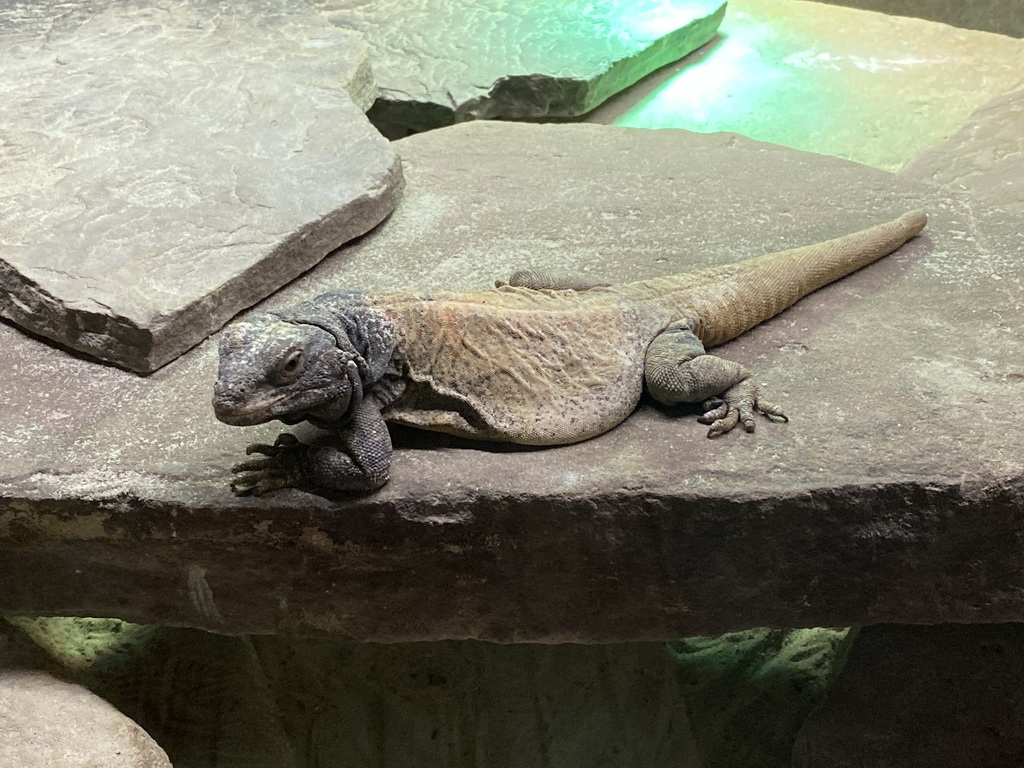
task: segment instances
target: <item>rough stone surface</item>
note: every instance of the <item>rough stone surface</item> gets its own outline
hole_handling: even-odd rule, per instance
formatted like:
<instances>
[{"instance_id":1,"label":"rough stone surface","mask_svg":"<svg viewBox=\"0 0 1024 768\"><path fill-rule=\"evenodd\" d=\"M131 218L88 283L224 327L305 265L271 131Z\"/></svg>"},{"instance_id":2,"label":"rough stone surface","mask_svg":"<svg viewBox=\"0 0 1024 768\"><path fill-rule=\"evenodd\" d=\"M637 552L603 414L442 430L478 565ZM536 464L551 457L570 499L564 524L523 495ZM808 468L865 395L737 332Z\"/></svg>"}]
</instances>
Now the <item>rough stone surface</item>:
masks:
<instances>
[{"instance_id":1,"label":"rough stone surface","mask_svg":"<svg viewBox=\"0 0 1024 768\"><path fill-rule=\"evenodd\" d=\"M171 764L164 752L141 728L110 705L81 686L61 680L41 670L0 669L0 765L24 768L171 768Z\"/></svg>"},{"instance_id":2,"label":"rough stone surface","mask_svg":"<svg viewBox=\"0 0 1024 768\"><path fill-rule=\"evenodd\" d=\"M932 216L927 232L896 254L810 297L719 351L748 365L792 420L710 441L690 410L643 407L623 425L595 440L560 448L525 451L397 430L393 480L379 493L361 498L328 498L290 490L259 499L235 498L228 492L229 469L249 442L274 438L278 425L236 429L216 423L209 404L216 366L213 340L145 380L88 365L2 327L8 359L0 431L6 454L0 479L0 558L9 573L0 589L0 611L106 616L235 632L327 634L361 640L480 638L507 641L603 641L669 638L757 626L843 626L884 622L992 622L1024 619L1024 559L1017 542L1024 526L1024 434L1006 421L1024 386L1024 257L1017 219L991 213L969 196L840 160L720 134L475 122L400 141L410 185L400 210L371 236L337 253L273 300L286 303L328 288L478 288L524 264L590 271L616 280L669 273L832 237L920 206Z\"/></svg>"},{"instance_id":3,"label":"rough stone surface","mask_svg":"<svg viewBox=\"0 0 1024 768\"><path fill-rule=\"evenodd\" d=\"M846 665L831 688L825 703L807 720L798 738L792 765L796 768L960 768L968 765L989 768L1018 768L1024 761L1024 627L1014 625L929 627L880 626L863 629L852 646Z\"/></svg>"},{"instance_id":4,"label":"rough stone surface","mask_svg":"<svg viewBox=\"0 0 1024 768\"><path fill-rule=\"evenodd\" d=\"M0 313L32 331L92 355L138 371L151 371L190 348L233 316L309 268L335 247L375 226L393 208L401 178L396 155L363 115L375 95L365 45L353 34L335 28L298 0L190 0L159 7L127 1L5 3L0 10L0 47L5 53L0 86L0 177Z\"/></svg>"},{"instance_id":5,"label":"rough stone surface","mask_svg":"<svg viewBox=\"0 0 1024 768\"><path fill-rule=\"evenodd\" d=\"M312 0L335 24L361 32L372 49L374 74L380 86L380 98L371 115L377 121L422 130L477 118L506 119L569 117L581 115L658 68L683 57L712 38L726 9L724 0L608 0L598 3L578 0Z\"/></svg>"},{"instance_id":6,"label":"rough stone surface","mask_svg":"<svg viewBox=\"0 0 1024 768\"><path fill-rule=\"evenodd\" d=\"M901 173L970 192L988 204L1019 216L1024 216L1024 89L994 99L978 109L958 132L921 152L902 169Z\"/></svg>"},{"instance_id":7,"label":"rough stone surface","mask_svg":"<svg viewBox=\"0 0 1024 768\"><path fill-rule=\"evenodd\" d=\"M896 170L921 150L957 131L973 111L992 98L1019 87L1024 66L1024 41L988 33L952 28L944 24L798 0L731 0L717 39L693 55L664 68L587 115L589 122L651 128L679 128L704 132L732 131L760 140L853 160L888 170Z\"/></svg>"}]
</instances>

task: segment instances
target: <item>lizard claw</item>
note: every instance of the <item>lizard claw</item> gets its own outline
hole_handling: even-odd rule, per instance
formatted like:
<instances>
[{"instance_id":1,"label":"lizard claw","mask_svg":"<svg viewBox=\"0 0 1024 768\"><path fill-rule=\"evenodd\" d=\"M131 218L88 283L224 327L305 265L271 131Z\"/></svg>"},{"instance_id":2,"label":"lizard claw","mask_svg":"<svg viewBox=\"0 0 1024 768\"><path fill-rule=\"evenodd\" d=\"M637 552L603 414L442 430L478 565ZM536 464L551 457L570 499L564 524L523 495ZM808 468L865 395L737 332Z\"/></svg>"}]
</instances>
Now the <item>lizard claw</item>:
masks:
<instances>
[{"instance_id":1,"label":"lizard claw","mask_svg":"<svg viewBox=\"0 0 1024 768\"><path fill-rule=\"evenodd\" d=\"M293 434L281 433L273 444L258 443L249 445L246 449L246 455L261 454L264 458L251 459L234 465L231 470L236 476L230 484L233 492L238 495L261 495L279 489L298 485L302 480L301 459L307 449Z\"/></svg>"},{"instance_id":2,"label":"lizard claw","mask_svg":"<svg viewBox=\"0 0 1024 768\"><path fill-rule=\"evenodd\" d=\"M779 406L759 398L758 387L747 380L736 385L726 392L724 397L709 399L702 404L707 411L697 419L699 423L710 425L707 437L713 438L731 431L738 423L742 423L745 432L754 432L756 424L755 413L763 414L773 421L789 422L787 418Z\"/></svg>"}]
</instances>

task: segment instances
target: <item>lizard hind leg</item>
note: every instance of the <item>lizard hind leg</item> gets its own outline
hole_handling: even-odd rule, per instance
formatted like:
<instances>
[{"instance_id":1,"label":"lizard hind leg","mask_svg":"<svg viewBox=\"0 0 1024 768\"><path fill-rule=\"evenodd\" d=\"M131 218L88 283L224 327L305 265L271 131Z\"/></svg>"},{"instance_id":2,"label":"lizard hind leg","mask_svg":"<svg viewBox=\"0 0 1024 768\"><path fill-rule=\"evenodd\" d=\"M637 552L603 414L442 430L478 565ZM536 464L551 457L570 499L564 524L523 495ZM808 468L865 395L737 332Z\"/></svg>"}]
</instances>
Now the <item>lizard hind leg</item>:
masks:
<instances>
[{"instance_id":1,"label":"lizard hind leg","mask_svg":"<svg viewBox=\"0 0 1024 768\"><path fill-rule=\"evenodd\" d=\"M515 271L508 281L495 281L495 287L500 288L506 286L527 288L535 290L568 290L583 291L598 287L606 287L611 285L610 281L585 273L573 273L548 270L527 269Z\"/></svg>"},{"instance_id":2,"label":"lizard hind leg","mask_svg":"<svg viewBox=\"0 0 1024 768\"><path fill-rule=\"evenodd\" d=\"M697 421L710 425L708 437L715 437L730 431L740 422L749 433L755 429L755 413L760 413L774 420L788 421L779 406L761 399L758 385L752 380L750 371L740 364L706 353L704 346L686 320L670 326L652 341L645 356L645 378L649 392L654 399L663 404L702 403L706 411Z\"/></svg>"}]
</instances>

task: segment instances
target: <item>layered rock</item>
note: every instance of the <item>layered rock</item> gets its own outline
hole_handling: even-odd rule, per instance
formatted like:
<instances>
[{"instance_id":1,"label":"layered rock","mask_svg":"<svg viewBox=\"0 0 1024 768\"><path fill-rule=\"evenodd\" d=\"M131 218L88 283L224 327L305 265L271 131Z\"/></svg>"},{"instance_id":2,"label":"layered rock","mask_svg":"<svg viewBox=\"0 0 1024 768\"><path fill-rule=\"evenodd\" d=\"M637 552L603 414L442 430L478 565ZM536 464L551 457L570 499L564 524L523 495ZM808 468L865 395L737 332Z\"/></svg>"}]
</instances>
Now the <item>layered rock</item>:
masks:
<instances>
[{"instance_id":1,"label":"layered rock","mask_svg":"<svg viewBox=\"0 0 1024 768\"><path fill-rule=\"evenodd\" d=\"M241 4L225 0L195 0L152 8L125 0L68 4L56 1L8 5L0 9L0 46L5 52L0 95L4 109L0 247L0 314L37 333L85 353L137 371L152 371L196 344L240 310L260 300L319 261L327 252L378 224L394 206L401 179L397 158L388 143L371 127L364 114L376 95L365 46L355 35L332 26L301 2L270 0Z\"/></svg>"},{"instance_id":2,"label":"layered rock","mask_svg":"<svg viewBox=\"0 0 1024 768\"><path fill-rule=\"evenodd\" d=\"M9 570L0 597L3 611L99 615L233 632L316 634L381 641L469 638L587 642L669 638L755 626L841 626L879 622L1008 621L1024 617L1024 567L1016 540L1021 508L1024 435L1006 426L1007 406L1021 396L1024 315L1016 287L1024 277L1019 229L967 196L844 161L720 134L477 122L400 141L409 179L407 198L384 227L327 260L272 301L275 306L333 288L404 289L479 288L525 264L589 271L616 280L667 274L833 237L920 207L932 214L927 231L897 254L818 292L729 345L720 354L749 365L792 420L710 441L690 410L643 407L623 425L596 439L563 448L524 450L399 431L391 483L364 498L327 498L289 489L257 500L231 496L228 471L249 442L274 439L279 425L240 429L216 423L209 405L217 354L211 342L144 381L110 369L103 371L1 328L9 359L0 436L8 447L0 489L0 559Z\"/></svg>"},{"instance_id":3,"label":"layered rock","mask_svg":"<svg viewBox=\"0 0 1024 768\"><path fill-rule=\"evenodd\" d=\"M726 10L723 0L609 0L599 3L574 0L415 0L380 2L374 0L314 0L313 4L337 25L361 32L373 51L373 69L382 92L372 114L376 121L421 130L477 118L525 119L580 116L665 64L679 60L712 38Z\"/></svg>"}]
</instances>

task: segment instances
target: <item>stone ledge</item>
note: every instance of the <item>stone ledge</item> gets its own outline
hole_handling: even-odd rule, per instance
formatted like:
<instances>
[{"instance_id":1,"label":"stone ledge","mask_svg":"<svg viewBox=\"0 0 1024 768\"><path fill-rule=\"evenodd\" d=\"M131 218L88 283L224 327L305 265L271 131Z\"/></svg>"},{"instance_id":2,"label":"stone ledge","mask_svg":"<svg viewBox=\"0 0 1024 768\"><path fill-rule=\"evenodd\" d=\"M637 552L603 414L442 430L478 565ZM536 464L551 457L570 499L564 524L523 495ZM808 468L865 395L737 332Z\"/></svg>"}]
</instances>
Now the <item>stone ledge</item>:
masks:
<instances>
[{"instance_id":1,"label":"stone ledge","mask_svg":"<svg viewBox=\"0 0 1024 768\"><path fill-rule=\"evenodd\" d=\"M140 372L150 372L194 346L238 312L265 298L343 243L370 230L392 211L401 188L400 164L392 148L363 114L376 96L366 45L353 33L337 29L303 3L286 0L233 3L223 0L189 0L160 8L124 1L41 2L0 7L0 47L5 53L0 93L6 124L0 127L2 193L0 204L0 314L32 331L82 352Z\"/></svg>"},{"instance_id":2,"label":"stone ledge","mask_svg":"<svg viewBox=\"0 0 1024 768\"><path fill-rule=\"evenodd\" d=\"M410 186L396 214L372 235L332 256L272 301L285 303L330 287L403 288L478 287L524 263L589 270L616 279L678 271L830 237L920 206L932 215L927 232L893 256L807 298L720 351L751 366L793 420L710 441L688 411L666 411L645 405L626 423L600 438L560 449L520 450L397 431L393 481L375 496L337 500L290 490L257 500L234 498L227 489L228 469L249 441L272 438L278 427L229 428L214 421L209 404L216 359L212 341L145 380L63 355L6 327L0 329L10 359L8 387L0 396L0 435L9 453L0 478L0 559L8 570L0 592L0 610L10 613L116 616L142 622L194 626L226 633L291 633L386 641L473 638L493 640L606 642L717 633L741 627L1011 621L1024 617L1024 565L1017 542L1024 523L1024 435L1006 425L1007 405L1021 399L1024 307L1017 290L1024 268L1016 220L988 212L969 197L856 164L721 134L477 122L399 141Z\"/></svg>"},{"instance_id":3,"label":"stone ledge","mask_svg":"<svg viewBox=\"0 0 1024 768\"><path fill-rule=\"evenodd\" d=\"M660 67L680 59L713 38L727 7L723 0L605 0L600 3L559 0L424 0L414 3L367 2L363 0L312 0L312 4L338 26L358 31L371 47L374 73L380 87L380 97L370 114L376 122L416 130L425 130L473 119L543 119L576 117L587 112Z\"/></svg>"}]
</instances>

